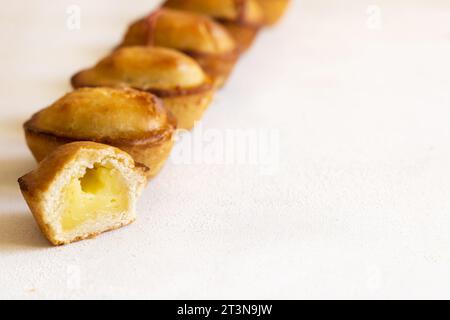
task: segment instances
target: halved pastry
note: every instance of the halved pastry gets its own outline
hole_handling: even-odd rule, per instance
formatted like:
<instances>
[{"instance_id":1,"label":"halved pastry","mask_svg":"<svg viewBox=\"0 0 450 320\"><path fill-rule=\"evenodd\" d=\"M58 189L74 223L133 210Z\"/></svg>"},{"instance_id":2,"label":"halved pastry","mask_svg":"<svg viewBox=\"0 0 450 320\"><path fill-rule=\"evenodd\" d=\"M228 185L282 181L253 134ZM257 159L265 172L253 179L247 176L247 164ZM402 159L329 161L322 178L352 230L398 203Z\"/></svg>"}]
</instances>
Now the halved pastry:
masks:
<instances>
[{"instance_id":1,"label":"halved pastry","mask_svg":"<svg viewBox=\"0 0 450 320\"><path fill-rule=\"evenodd\" d=\"M133 222L136 217L135 208L137 199L146 183L145 166L136 164L130 155L114 147L90 142L78 142L64 145L58 148L40 163L37 169L20 178L19 183L23 195L41 230L51 243L55 245L61 245L85 239L94 237L104 232L119 228Z\"/></svg>"},{"instance_id":2,"label":"halved pastry","mask_svg":"<svg viewBox=\"0 0 450 320\"><path fill-rule=\"evenodd\" d=\"M290 2L290 0L256 0L260 5L263 11L265 18L265 22L270 25L272 25L276 23L281 19L285 12Z\"/></svg>"},{"instance_id":3,"label":"halved pastry","mask_svg":"<svg viewBox=\"0 0 450 320\"><path fill-rule=\"evenodd\" d=\"M179 128L188 129L193 128L195 122L199 121L212 100L215 90L209 78L195 61L186 55L171 49L156 47L140 47L125 47L117 50L102 60L94 67L76 74L72 79L72 84L75 88L104 86L113 87L129 87L155 94L163 100L164 105L177 119Z\"/></svg>"},{"instance_id":4,"label":"halved pastry","mask_svg":"<svg viewBox=\"0 0 450 320\"><path fill-rule=\"evenodd\" d=\"M164 7L194 12L207 15L215 19L223 24L235 40L240 52L247 50L252 44L261 27L264 25L264 14L259 4L256 0L166 0Z\"/></svg>"},{"instance_id":5,"label":"halved pastry","mask_svg":"<svg viewBox=\"0 0 450 320\"><path fill-rule=\"evenodd\" d=\"M211 79L216 87L222 87L231 73L238 58L238 53L234 40L223 27L206 16L180 11L165 9L160 9L148 16L132 24L126 34L121 47L128 46L155 46L171 48L181 51L195 59Z\"/></svg>"},{"instance_id":6,"label":"halved pastry","mask_svg":"<svg viewBox=\"0 0 450 320\"><path fill-rule=\"evenodd\" d=\"M160 99L151 94L131 89L95 88L82 88L74 91L66 95L47 108L33 115L31 119L24 124L26 140L29 147L36 159L40 161L60 145L77 141L92 141L111 145L120 148L133 156L134 160L145 165L149 168L148 177L153 177L159 172L168 157L174 142L173 138L176 128L176 119L162 105Z\"/></svg>"}]
</instances>

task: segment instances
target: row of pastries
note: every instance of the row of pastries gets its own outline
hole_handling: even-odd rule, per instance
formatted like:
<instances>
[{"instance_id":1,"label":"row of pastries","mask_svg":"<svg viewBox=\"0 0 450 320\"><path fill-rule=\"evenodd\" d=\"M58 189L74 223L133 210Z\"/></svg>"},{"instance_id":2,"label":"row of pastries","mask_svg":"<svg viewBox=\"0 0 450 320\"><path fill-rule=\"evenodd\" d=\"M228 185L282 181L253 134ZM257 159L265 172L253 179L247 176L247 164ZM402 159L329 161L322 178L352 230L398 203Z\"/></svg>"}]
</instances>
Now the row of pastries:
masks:
<instances>
[{"instance_id":1,"label":"row of pastries","mask_svg":"<svg viewBox=\"0 0 450 320\"><path fill-rule=\"evenodd\" d=\"M173 146L176 129L192 129L201 118L212 101L217 90L224 86L239 58L251 45L261 29L278 21L288 6L290 0L168 0L158 9L131 24L122 41L109 55L101 59L94 65L75 74L71 80L74 91L67 94L48 107L37 112L23 125L27 144L38 163L38 168L18 179L21 191L42 232L53 245L60 245L94 237L100 234L132 223L136 217L136 202L141 192L150 180L158 174L169 156Z\"/></svg>"}]
</instances>

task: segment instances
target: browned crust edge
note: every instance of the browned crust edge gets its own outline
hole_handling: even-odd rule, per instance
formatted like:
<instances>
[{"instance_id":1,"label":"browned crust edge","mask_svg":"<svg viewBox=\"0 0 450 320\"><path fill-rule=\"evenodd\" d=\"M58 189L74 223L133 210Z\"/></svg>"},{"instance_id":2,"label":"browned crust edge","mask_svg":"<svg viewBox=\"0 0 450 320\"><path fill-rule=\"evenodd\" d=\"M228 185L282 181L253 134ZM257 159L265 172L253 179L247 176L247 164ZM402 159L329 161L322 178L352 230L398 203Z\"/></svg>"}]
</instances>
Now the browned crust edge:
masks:
<instances>
[{"instance_id":1,"label":"browned crust edge","mask_svg":"<svg viewBox=\"0 0 450 320\"><path fill-rule=\"evenodd\" d=\"M53 238L49 227L43 220L42 215L42 211L40 207L36 202L35 196L29 186L26 178L28 174L18 179L19 186L21 191L32 214L41 232L44 236L52 245L56 246L64 244Z\"/></svg>"},{"instance_id":2,"label":"browned crust edge","mask_svg":"<svg viewBox=\"0 0 450 320\"><path fill-rule=\"evenodd\" d=\"M231 51L218 54L207 53L198 51L191 51L187 50L181 51L195 60L197 58L206 58L215 59L218 61L223 60L232 62L237 60L240 56L240 52L238 48L235 49Z\"/></svg>"},{"instance_id":3,"label":"browned crust edge","mask_svg":"<svg viewBox=\"0 0 450 320\"><path fill-rule=\"evenodd\" d=\"M110 145L119 146L117 147L128 145L134 146L139 145L147 145L150 147L156 146L162 144L168 140L172 139L177 127L177 119L168 111L167 111L169 126L166 130L162 130L148 133L146 137L138 139L117 139L103 138L97 139L81 137L71 137L58 134L48 131L39 129L34 123L39 113L34 114L31 119L26 122L23 127L26 132L46 137L46 138L62 142L63 144L80 141L90 141Z\"/></svg>"},{"instance_id":4,"label":"browned crust edge","mask_svg":"<svg viewBox=\"0 0 450 320\"><path fill-rule=\"evenodd\" d=\"M209 78L206 82L196 87L188 88L183 88L179 86L171 89L155 89L151 88L147 89L143 89L131 86L125 86L128 88L153 94L161 98L172 98L186 96L195 95L205 93L209 91L214 87L211 80ZM72 76L71 80L71 84L74 89L84 88L107 87L113 87L115 86L89 85L80 85L78 78L82 73L92 69L86 69L79 72ZM123 88L120 85L114 88Z\"/></svg>"},{"instance_id":5,"label":"browned crust edge","mask_svg":"<svg viewBox=\"0 0 450 320\"><path fill-rule=\"evenodd\" d=\"M213 86L212 82L209 79L208 82L196 87L192 88L185 88L177 87L169 90L159 89L147 89L143 90L138 88L133 87L133 89L147 92L155 95L161 98L171 98L187 96L203 94L208 92L212 90Z\"/></svg>"},{"instance_id":6,"label":"browned crust edge","mask_svg":"<svg viewBox=\"0 0 450 320\"><path fill-rule=\"evenodd\" d=\"M26 175L22 176L18 179L18 181L20 189L22 192L27 192L27 194L30 190L29 186L25 178Z\"/></svg>"}]
</instances>

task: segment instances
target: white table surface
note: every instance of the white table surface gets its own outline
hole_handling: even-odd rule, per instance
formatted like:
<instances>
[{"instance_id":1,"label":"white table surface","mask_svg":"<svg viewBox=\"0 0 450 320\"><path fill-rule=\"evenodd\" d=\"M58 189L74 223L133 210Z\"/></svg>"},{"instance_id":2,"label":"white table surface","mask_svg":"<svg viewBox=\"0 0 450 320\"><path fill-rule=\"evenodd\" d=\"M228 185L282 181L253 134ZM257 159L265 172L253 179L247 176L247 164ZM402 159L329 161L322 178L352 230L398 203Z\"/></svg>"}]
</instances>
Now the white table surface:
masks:
<instances>
[{"instance_id":1,"label":"white table surface","mask_svg":"<svg viewBox=\"0 0 450 320\"><path fill-rule=\"evenodd\" d=\"M139 220L132 226L103 235L96 239L58 248L50 247L39 231L18 189L16 179L36 166L25 145L21 125L32 113L49 104L69 90L68 79L78 69L92 65L120 40L128 23L150 11L152 0L0 1L0 16L0 125L0 298L288 298L450 298L450 2L446 0L312 0L296 1L283 23L262 34L253 48L240 62L227 87L218 94L200 129L195 131L201 139L230 132L273 132L277 138L269 146L272 161L269 170L264 164L265 156L245 164L208 163L201 157L192 163L180 164L179 157L171 158L163 172L148 187L139 203ZM81 7L81 30L68 30L66 10L72 3ZM175 149L180 153L189 143L186 137ZM205 140L200 149L208 148Z\"/></svg>"}]
</instances>

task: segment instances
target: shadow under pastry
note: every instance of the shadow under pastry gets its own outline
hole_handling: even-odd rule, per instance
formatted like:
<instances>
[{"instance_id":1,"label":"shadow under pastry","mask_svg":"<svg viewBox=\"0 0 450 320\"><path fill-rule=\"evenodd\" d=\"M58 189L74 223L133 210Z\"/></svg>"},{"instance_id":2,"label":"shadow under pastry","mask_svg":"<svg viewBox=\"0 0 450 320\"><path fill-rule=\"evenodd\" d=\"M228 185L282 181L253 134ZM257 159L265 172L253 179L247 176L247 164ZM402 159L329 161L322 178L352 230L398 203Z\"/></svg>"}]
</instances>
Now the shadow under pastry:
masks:
<instances>
[{"instance_id":1,"label":"shadow under pastry","mask_svg":"<svg viewBox=\"0 0 450 320\"><path fill-rule=\"evenodd\" d=\"M31 215L27 213L0 213L0 254L11 251L18 250L25 250L35 248L45 248L49 247L48 243L41 235Z\"/></svg>"},{"instance_id":2,"label":"shadow under pastry","mask_svg":"<svg viewBox=\"0 0 450 320\"><path fill-rule=\"evenodd\" d=\"M0 190L1 194L0 197L6 201L12 201L14 197L19 195L20 192L17 186L17 178L30 170L35 167L35 163L31 157L13 157L9 158L0 159Z\"/></svg>"}]
</instances>

